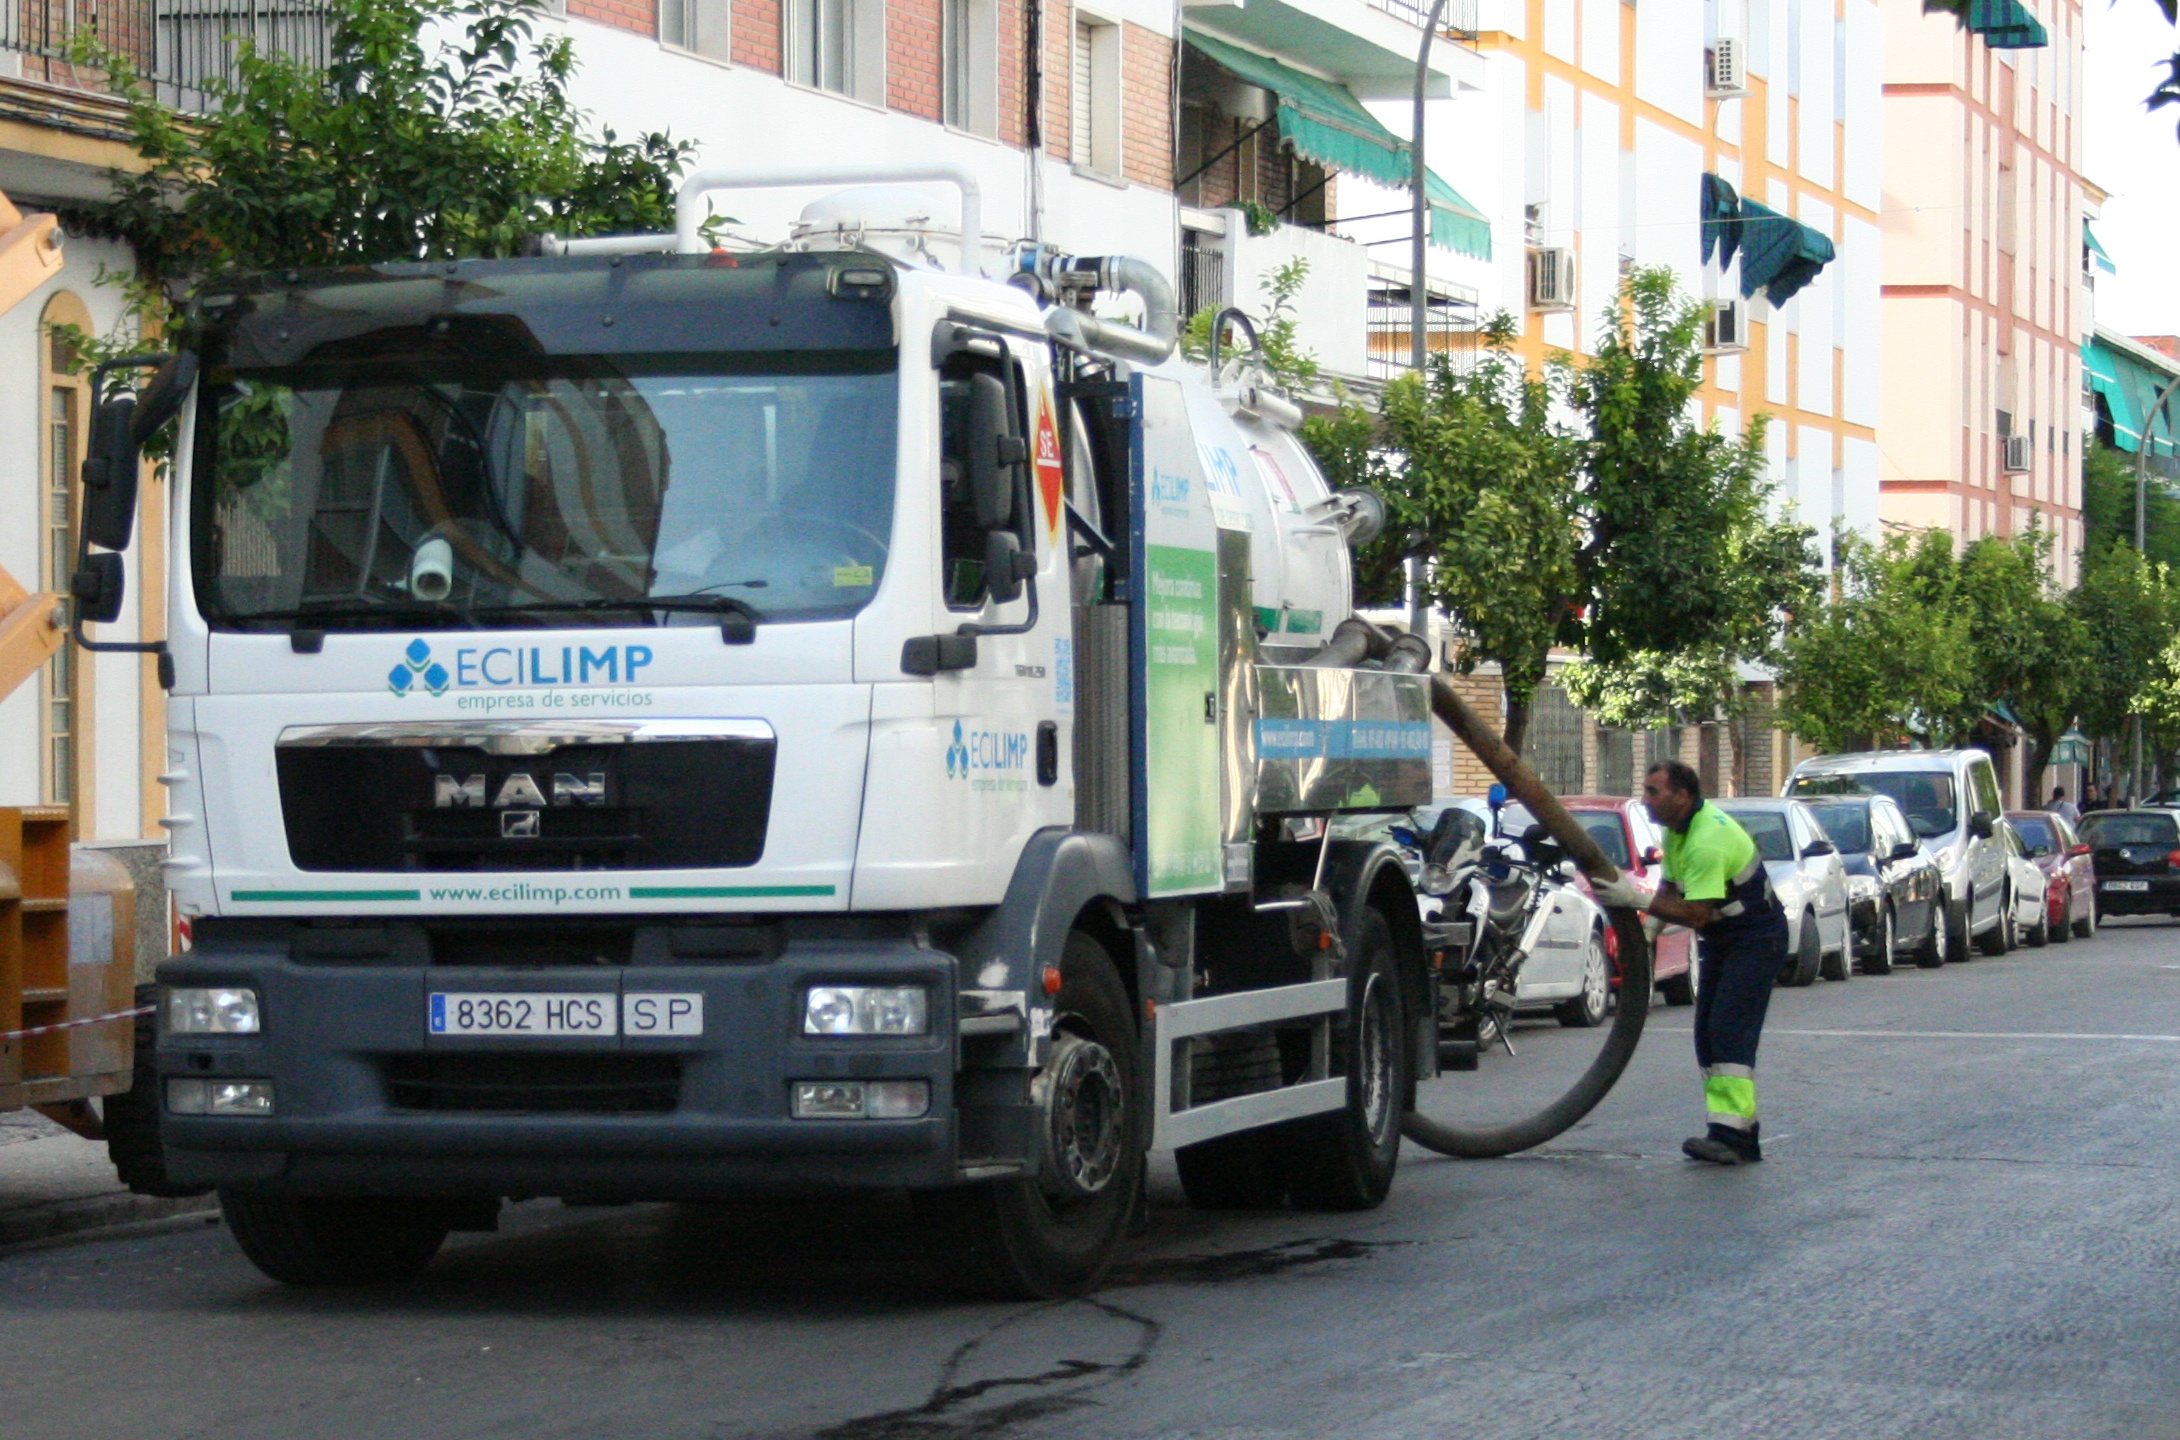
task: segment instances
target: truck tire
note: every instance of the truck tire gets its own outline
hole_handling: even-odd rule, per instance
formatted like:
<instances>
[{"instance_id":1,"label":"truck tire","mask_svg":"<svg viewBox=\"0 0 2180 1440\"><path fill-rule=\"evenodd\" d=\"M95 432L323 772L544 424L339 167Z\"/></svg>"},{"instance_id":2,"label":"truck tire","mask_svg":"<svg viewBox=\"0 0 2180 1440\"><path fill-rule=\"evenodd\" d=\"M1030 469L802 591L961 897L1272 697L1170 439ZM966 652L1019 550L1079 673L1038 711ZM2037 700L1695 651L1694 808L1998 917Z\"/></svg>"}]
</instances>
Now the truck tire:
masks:
<instances>
[{"instance_id":1,"label":"truck tire","mask_svg":"<svg viewBox=\"0 0 2180 1440\"><path fill-rule=\"evenodd\" d=\"M1269 1142L1278 1154L1291 1200L1299 1209L1347 1211L1374 1209L1387 1197L1396 1171L1401 1138L1401 1115L1410 1072L1396 948L1390 925L1378 910L1364 911L1357 928L1347 1021L1334 1043L1334 1054L1346 1056L1347 1103L1341 1111L1293 1122L1274 1131Z\"/></svg>"},{"instance_id":2,"label":"truck tire","mask_svg":"<svg viewBox=\"0 0 2180 1440\"><path fill-rule=\"evenodd\" d=\"M1108 952L1080 931L1070 934L1063 952L1060 989L1054 1000L1053 1051L1040 1082L1065 1089L1046 1103L1052 1156L1040 1174L912 1195L930 1266L950 1289L991 1298L1042 1299L1082 1293L1095 1287L1110 1266L1137 1205L1144 1165L1137 1035L1131 1002Z\"/></svg>"},{"instance_id":3,"label":"truck tire","mask_svg":"<svg viewBox=\"0 0 2180 1440\"><path fill-rule=\"evenodd\" d=\"M129 1090L104 1097L102 1115L109 1159L122 1183L134 1193L161 1198L186 1198L210 1193L212 1186L176 1184L168 1177L161 1137L163 1109L153 1053L156 1037L156 1015L140 1014L134 1020L133 1078ZM140 1008L157 1004L157 985L144 985L136 988L134 1004Z\"/></svg>"},{"instance_id":4,"label":"truck tire","mask_svg":"<svg viewBox=\"0 0 2180 1440\"><path fill-rule=\"evenodd\" d=\"M351 1286L407 1279L421 1272L441 1248L451 1228L450 1217L430 1200L402 1197L288 1197L221 1189L220 1202L228 1226L245 1255L267 1277L290 1286Z\"/></svg>"}]
</instances>

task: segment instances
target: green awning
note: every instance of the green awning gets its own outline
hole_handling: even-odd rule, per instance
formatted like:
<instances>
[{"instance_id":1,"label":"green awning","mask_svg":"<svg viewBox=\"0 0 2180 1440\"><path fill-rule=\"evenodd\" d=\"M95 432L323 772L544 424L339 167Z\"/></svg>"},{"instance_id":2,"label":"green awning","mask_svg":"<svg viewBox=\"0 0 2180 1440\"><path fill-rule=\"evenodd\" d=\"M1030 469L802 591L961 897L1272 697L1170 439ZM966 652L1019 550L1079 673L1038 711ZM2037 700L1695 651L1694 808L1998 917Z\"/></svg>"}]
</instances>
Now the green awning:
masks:
<instances>
[{"instance_id":1,"label":"green awning","mask_svg":"<svg viewBox=\"0 0 2180 1440\"><path fill-rule=\"evenodd\" d=\"M1409 144L1389 131L1342 85L1304 73L1191 28L1184 28L1186 43L1240 79L1271 92L1277 98L1279 134L1298 154L1317 164L1361 177L1388 189L1411 190L1413 163ZM1490 226L1486 217L1438 177L1426 171L1426 201L1431 213L1431 240L1435 244L1486 260L1491 258Z\"/></svg>"},{"instance_id":2,"label":"green awning","mask_svg":"<svg viewBox=\"0 0 2180 1440\"><path fill-rule=\"evenodd\" d=\"M1426 202L1429 208L1431 241L1438 246L1487 261L1492 258L1492 234L1489 220L1435 173L1426 169Z\"/></svg>"},{"instance_id":3,"label":"green awning","mask_svg":"<svg viewBox=\"0 0 2180 1440\"><path fill-rule=\"evenodd\" d=\"M2164 385L2172 378L2170 371L2157 368L2093 339L2082 351L2089 389L2103 399L2111 417L2116 447L2131 454L2140 450L2143 424ZM2180 455L2180 445L2168 431L2168 423L2180 428L2180 416L2173 415L2174 405L2168 401L2168 419L2153 426L2151 449L2152 455Z\"/></svg>"},{"instance_id":4,"label":"green awning","mask_svg":"<svg viewBox=\"0 0 2180 1440\"><path fill-rule=\"evenodd\" d=\"M1752 296L1762 287L1773 305L1782 305L1811 281L1837 254L1830 237L1745 197L1739 204L1739 241L1741 256L1741 289L1744 296Z\"/></svg>"},{"instance_id":5,"label":"green awning","mask_svg":"<svg viewBox=\"0 0 2180 1440\"><path fill-rule=\"evenodd\" d=\"M2020 0L1969 0L1966 23L1968 29L1982 36L1987 46L1994 49L2042 48L2048 46L2049 39L2047 31Z\"/></svg>"},{"instance_id":6,"label":"green awning","mask_svg":"<svg viewBox=\"0 0 2180 1440\"><path fill-rule=\"evenodd\" d=\"M2083 243L2090 255L2096 268L2110 274L2116 274L2116 266L2095 235L2089 221L2085 219L2083 223Z\"/></svg>"}]
</instances>

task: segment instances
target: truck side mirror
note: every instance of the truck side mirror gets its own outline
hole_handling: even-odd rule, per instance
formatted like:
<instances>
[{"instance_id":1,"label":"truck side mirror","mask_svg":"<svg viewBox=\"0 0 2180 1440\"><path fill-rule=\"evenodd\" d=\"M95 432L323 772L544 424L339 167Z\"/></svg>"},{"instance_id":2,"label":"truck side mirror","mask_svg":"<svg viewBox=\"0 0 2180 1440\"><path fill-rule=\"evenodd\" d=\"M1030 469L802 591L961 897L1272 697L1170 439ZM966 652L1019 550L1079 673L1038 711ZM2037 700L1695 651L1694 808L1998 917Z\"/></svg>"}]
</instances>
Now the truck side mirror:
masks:
<instances>
[{"instance_id":1,"label":"truck side mirror","mask_svg":"<svg viewBox=\"0 0 2180 1440\"><path fill-rule=\"evenodd\" d=\"M76 604L78 617L87 623L110 623L120 617L125 587L125 562L121 554L110 551L92 552L71 578L70 593Z\"/></svg>"},{"instance_id":2,"label":"truck side mirror","mask_svg":"<svg viewBox=\"0 0 2180 1440\"><path fill-rule=\"evenodd\" d=\"M1007 604L1021 596L1024 581L1035 575L1037 563L1034 553L1022 551L1018 537L1010 530L993 528L986 533L984 566L986 590L991 601Z\"/></svg>"},{"instance_id":3,"label":"truck side mirror","mask_svg":"<svg viewBox=\"0 0 2180 1440\"><path fill-rule=\"evenodd\" d=\"M1969 830L1976 838L1989 839L1994 835L1994 817L1991 812L1979 810L1970 817Z\"/></svg>"},{"instance_id":4,"label":"truck side mirror","mask_svg":"<svg viewBox=\"0 0 2180 1440\"><path fill-rule=\"evenodd\" d=\"M87 455L81 468L84 490L83 531L90 543L114 551L125 550L130 542L136 509L139 472L139 447L133 431L137 402L133 394L121 394L102 401L93 417Z\"/></svg>"},{"instance_id":5,"label":"truck side mirror","mask_svg":"<svg viewBox=\"0 0 2180 1440\"><path fill-rule=\"evenodd\" d=\"M990 531L1012 526L1016 485L1016 469L1026 457L1026 447L1020 438L1010 433L1006 387L996 375L979 372L970 377L970 405L968 447L968 476L979 527Z\"/></svg>"}]
</instances>

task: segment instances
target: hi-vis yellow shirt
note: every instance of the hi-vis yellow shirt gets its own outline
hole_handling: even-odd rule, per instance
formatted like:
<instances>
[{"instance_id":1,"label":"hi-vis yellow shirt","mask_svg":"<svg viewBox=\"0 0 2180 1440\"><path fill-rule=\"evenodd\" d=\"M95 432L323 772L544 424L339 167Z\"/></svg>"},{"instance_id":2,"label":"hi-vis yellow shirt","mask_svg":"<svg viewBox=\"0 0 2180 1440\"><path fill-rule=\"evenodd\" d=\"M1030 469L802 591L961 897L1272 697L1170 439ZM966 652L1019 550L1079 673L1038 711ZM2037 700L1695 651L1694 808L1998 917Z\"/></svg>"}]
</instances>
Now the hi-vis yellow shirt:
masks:
<instances>
[{"instance_id":1,"label":"hi-vis yellow shirt","mask_svg":"<svg viewBox=\"0 0 2180 1440\"><path fill-rule=\"evenodd\" d=\"M1707 800L1690 817L1684 833L1667 827L1664 846L1664 863L1667 877L1679 885L1684 898L1691 901L1725 901L1733 879L1742 873L1757 856L1755 842L1735 820Z\"/></svg>"}]
</instances>

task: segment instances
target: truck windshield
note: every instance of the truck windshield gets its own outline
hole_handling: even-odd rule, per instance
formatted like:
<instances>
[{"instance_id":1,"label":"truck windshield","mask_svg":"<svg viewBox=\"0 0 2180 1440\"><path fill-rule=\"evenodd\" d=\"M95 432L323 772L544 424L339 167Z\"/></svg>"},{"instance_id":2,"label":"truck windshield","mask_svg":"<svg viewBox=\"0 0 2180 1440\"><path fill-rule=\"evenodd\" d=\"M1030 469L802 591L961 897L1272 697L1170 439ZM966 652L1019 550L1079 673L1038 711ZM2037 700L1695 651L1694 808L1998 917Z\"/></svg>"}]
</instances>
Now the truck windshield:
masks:
<instances>
[{"instance_id":1,"label":"truck windshield","mask_svg":"<svg viewBox=\"0 0 2180 1440\"><path fill-rule=\"evenodd\" d=\"M197 421L192 522L197 597L207 619L221 628L408 629L516 625L706 624L708 602L767 622L842 618L863 608L883 576L892 524L897 402L892 350L805 356L574 355L450 356L416 352L254 371L209 364Z\"/></svg>"}]
</instances>

